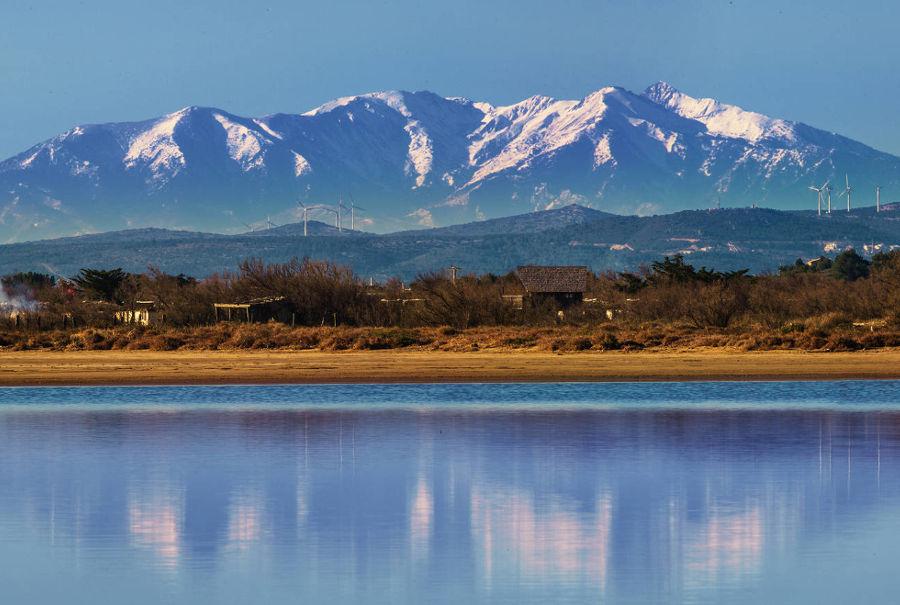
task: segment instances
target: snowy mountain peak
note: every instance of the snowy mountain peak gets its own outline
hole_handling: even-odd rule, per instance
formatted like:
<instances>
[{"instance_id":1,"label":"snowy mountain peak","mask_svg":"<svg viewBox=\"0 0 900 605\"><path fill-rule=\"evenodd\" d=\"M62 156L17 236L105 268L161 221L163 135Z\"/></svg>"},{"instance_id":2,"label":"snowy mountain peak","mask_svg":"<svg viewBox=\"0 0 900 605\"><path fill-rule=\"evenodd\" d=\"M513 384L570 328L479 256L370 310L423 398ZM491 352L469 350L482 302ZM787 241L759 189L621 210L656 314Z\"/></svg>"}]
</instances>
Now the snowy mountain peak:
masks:
<instances>
[{"instance_id":1,"label":"snowy mountain peak","mask_svg":"<svg viewBox=\"0 0 900 605\"><path fill-rule=\"evenodd\" d=\"M363 94L343 97L330 101L301 115L310 117L323 115L359 102L376 102L384 105L402 114L408 113L405 106L405 99L406 95L411 94L404 91L393 90L389 91L372 92Z\"/></svg>"},{"instance_id":2,"label":"snowy mountain peak","mask_svg":"<svg viewBox=\"0 0 900 605\"><path fill-rule=\"evenodd\" d=\"M370 229L401 229L420 219L438 225L579 203L614 213L651 213L721 205L796 208L811 204L807 185L848 173L856 186L881 184L885 193L900 186L900 159L839 136L709 99L692 97L660 81L639 94L614 86L603 87L576 101L536 95L513 104L497 105L427 92L384 91L339 98L303 114L276 114L258 118L242 117L211 107L192 106L146 121L79 126L0 163L0 240L20 240L141 225L153 225L230 232L269 216L277 222L296 220L297 201L333 205L351 195L363 208Z\"/></svg>"},{"instance_id":3,"label":"snowy mountain peak","mask_svg":"<svg viewBox=\"0 0 900 605\"><path fill-rule=\"evenodd\" d=\"M681 94L681 92L669 83L664 81L657 81L657 82L649 86L644 90L643 95L648 98L659 104L665 105L668 99L675 95Z\"/></svg>"},{"instance_id":4,"label":"snowy mountain peak","mask_svg":"<svg viewBox=\"0 0 900 605\"><path fill-rule=\"evenodd\" d=\"M660 81L644 90L643 96L683 117L699 121L705 125L710 133L722 136L745 139L754 142L764 139L775 139L792 142L797 139L794 124L784 120L771 118L762 114L745 110L740 107L719 102L711 98L696 98L686 95L667 83Z\"/></svg>"}]
</instances>

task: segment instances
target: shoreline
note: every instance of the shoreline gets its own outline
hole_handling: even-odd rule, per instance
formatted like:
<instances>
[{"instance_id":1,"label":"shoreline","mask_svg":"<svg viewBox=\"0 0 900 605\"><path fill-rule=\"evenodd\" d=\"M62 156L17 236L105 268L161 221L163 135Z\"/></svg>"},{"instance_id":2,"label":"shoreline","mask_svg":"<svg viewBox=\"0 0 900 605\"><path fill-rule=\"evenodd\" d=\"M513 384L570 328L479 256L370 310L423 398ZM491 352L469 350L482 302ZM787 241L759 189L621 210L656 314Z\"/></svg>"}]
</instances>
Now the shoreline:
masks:
<instances>
[{"instance_id":1,"label":"shoreline","mask_svg":"<svg viewBox=\"0 0 900 605\"><path fill-rule=\"evenodd\" d=\"M530 351L499 351L455 352L402 350L350 352L293 351L104 351L22 352L0 351L0 386L83 386L265 384L409 383L566 382L695 381L767 381L900 379L900 348L851 352L818 352L784 351L741 352L711 349L703 350L651 352L609 352L557 353Z\"/></svg>"}]
</instances>

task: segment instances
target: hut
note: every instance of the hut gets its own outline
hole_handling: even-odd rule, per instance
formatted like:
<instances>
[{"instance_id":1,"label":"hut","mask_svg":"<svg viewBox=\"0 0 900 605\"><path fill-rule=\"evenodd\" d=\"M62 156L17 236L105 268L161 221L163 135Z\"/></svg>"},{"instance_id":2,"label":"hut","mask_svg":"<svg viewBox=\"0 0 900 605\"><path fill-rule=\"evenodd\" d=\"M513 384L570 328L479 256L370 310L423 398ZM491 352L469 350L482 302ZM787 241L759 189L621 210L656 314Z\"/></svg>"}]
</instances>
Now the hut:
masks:
<instances>
[{"instance_id":1,"label":"hut","mask_svg":"<svg viewBox=\"0 0 900 605\"><path fill-rule=\"evenodd\" d=\"M525 291L524 300L531 306L538 306L551 302L562 309L582 302L587 288L588 269L583 266L546 266L528 265L518 267L516 275Z\"/></svg>"},{"instance_id":2,"label":"hut","mask_svg":"<svg viewBox=\"0 0 900 605\"><path fill-rule=\"evenodd\" d=\"M135 324L146 326L153 325L163 322L166 317L160 311L155 301L135 301L132 308L116 311L114 315L115 319L118 323Z\"/></svg>"},{"instance_id":3,"label":"hut","mask_svg":"<svg viewBox=\"0 0 900 605\"><path fill-rule=\"evenodd\" d=\"M215 321L267 322L271 320L280 321L286 323L292 323L293 313L285 298L280 296L253 299L242 303L214 303Z\"/></svg>"}]
</instances>

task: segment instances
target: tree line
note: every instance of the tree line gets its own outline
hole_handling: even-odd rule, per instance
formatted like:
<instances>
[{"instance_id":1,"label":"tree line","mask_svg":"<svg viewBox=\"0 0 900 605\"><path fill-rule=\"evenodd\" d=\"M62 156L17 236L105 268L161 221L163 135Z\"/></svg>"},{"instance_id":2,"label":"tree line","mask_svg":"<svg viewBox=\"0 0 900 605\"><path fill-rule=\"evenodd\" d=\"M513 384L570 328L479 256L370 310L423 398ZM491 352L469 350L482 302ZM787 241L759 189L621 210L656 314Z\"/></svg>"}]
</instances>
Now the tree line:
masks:
<instances>
[{"instance_id":1,"label":"tree line","mask_svg":"<svg viewBox=\"0 0 900 605\"><path fill-rule=\"evenodd\" d=\"M745 270L724 272L691 265L684 256L666 257L634 272L590 273L584 302L561 313L552 299L518 308L509 302L509 296L524 293L515 273L451 276L442 272L423 274L407 285L396 279L368 285L348 268L330 262L300 259L270 265L258 259L244 260L236 270L201 279L167 274L152 267L140 274L114 269L85 268L70 279L36 273L18 273L0 277L0 306L9 322L13 316L30 318L19 325L41 328L115 325L115 310L132 309L149 302L170 326L201 326L215 322L213 304L277 299L290 308L291 321L301 326L377 326L410 327L449 326L455 329L511 325L595 324L606 322L681 322L697 328L724 328L754 324L771 328L784 327L793 321L835 312L856 320L898 320L900 297L900 250L876 254L869 261L850 249L835 256L796 262L769 274L751 275Z\"/></svg>"}]
</instances>

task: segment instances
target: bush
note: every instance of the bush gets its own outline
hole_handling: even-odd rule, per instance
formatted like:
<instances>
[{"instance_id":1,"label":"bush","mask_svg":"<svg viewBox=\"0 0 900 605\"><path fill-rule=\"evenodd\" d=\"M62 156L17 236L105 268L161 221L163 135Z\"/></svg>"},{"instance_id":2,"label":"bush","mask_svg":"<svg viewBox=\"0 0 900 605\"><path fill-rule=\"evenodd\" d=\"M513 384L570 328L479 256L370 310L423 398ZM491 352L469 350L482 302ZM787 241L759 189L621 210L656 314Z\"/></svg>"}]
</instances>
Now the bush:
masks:
<instances>
[{"instance_id":1,"label":"bush","mask_svg":"<svg viewBox=\"0 0 900 605\"><path fill-rule=\"evenodd\" d=\"M614 334L610 333L605 333L600 343L600 348L607 351L612 350L618 350L622 348L622 345Z\"/></svg>"}]
</instances>

